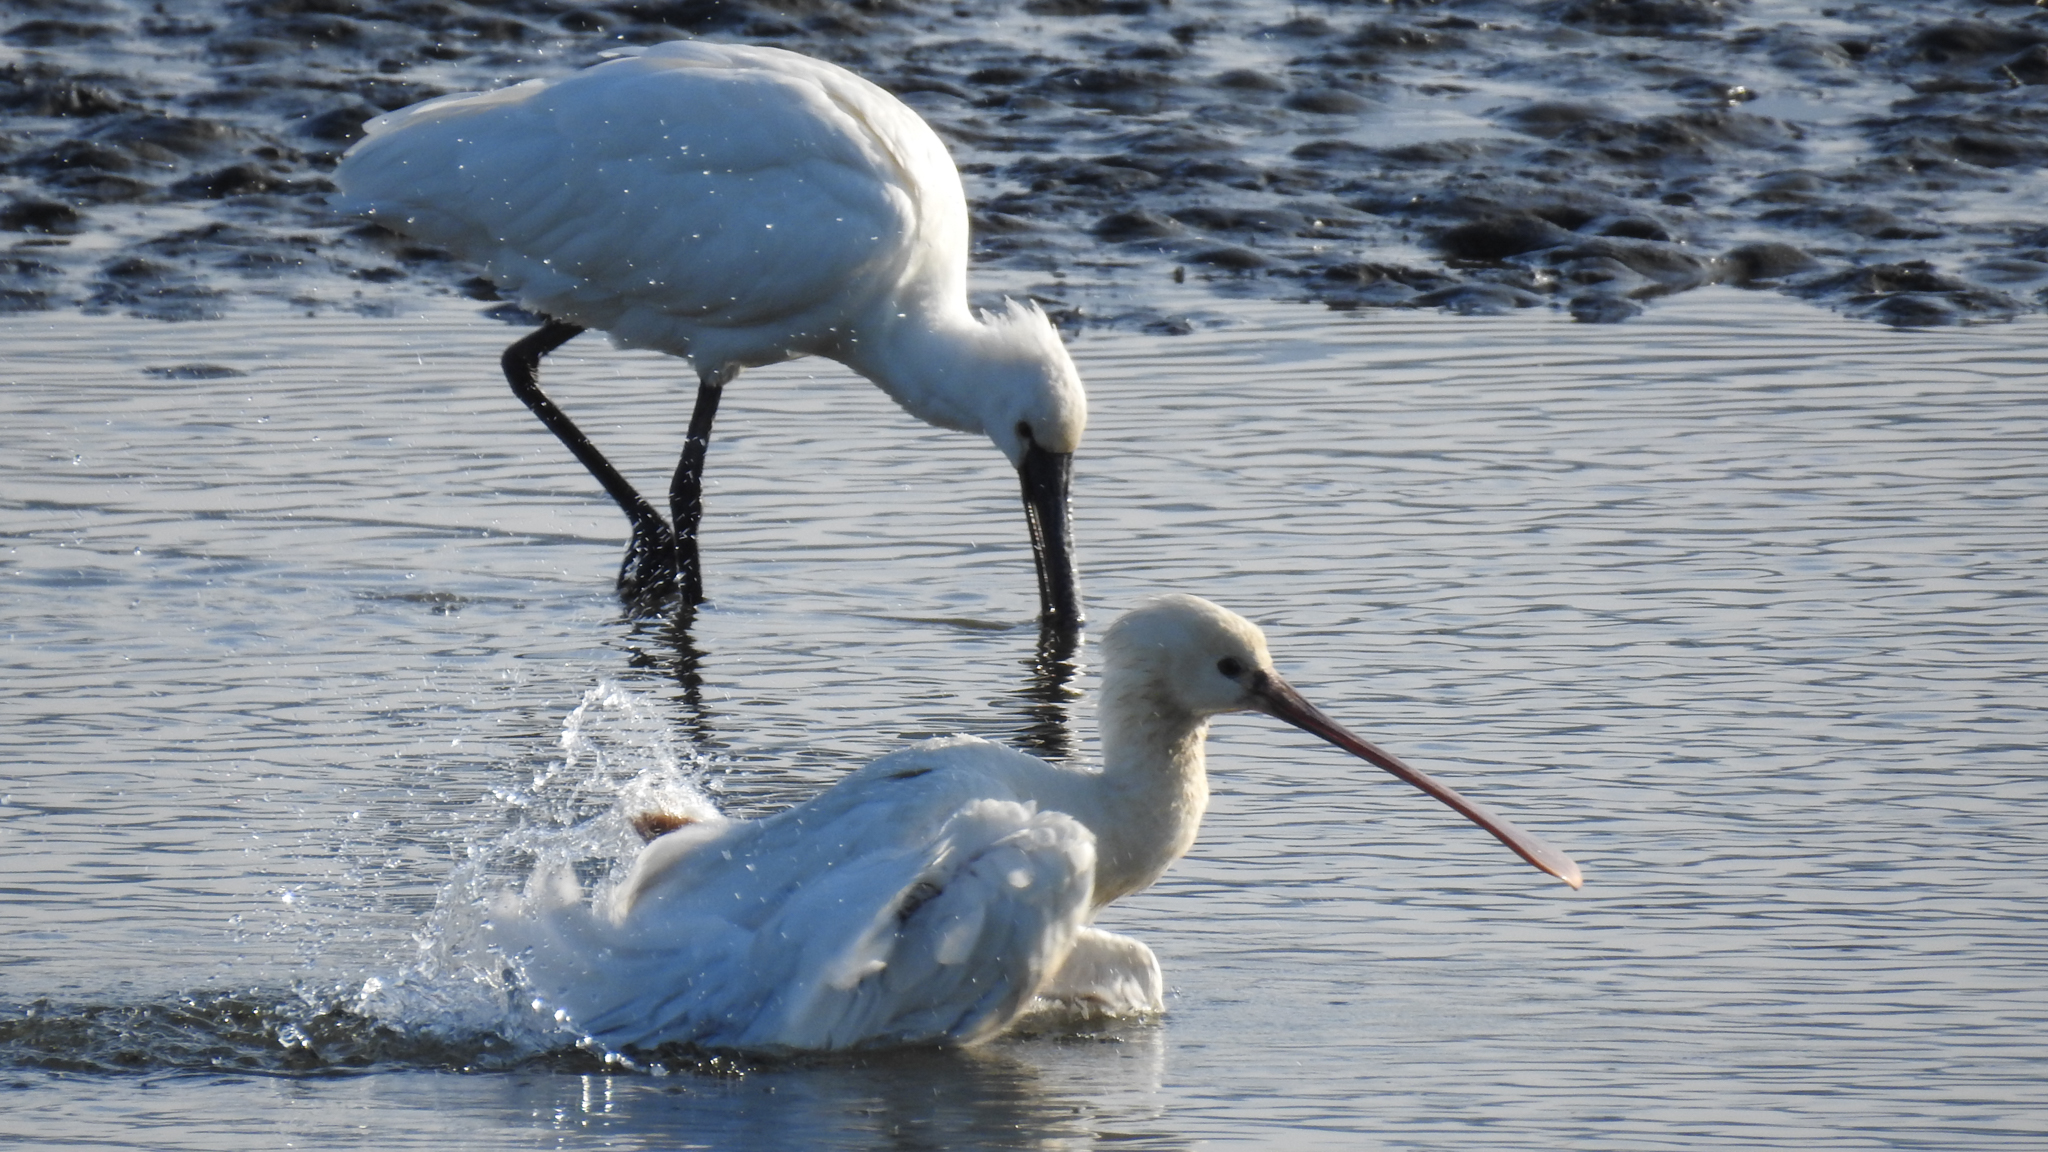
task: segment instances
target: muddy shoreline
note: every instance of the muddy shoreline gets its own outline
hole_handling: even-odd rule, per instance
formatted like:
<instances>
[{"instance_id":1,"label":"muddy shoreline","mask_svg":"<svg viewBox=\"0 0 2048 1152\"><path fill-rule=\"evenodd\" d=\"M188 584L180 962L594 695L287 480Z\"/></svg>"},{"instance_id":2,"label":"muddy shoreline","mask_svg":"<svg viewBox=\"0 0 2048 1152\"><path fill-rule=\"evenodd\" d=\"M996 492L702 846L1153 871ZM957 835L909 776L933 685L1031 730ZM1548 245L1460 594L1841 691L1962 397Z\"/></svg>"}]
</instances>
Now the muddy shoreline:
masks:
<instances>
[{"instance_id":1,"label":"muddy shoreline","mask_svg":"<svg viewBox=\"0 0 2048 1152\"><path fill-rule=\"evenodd\" d=\"M168 6L111 0L14 0L0 39L0 311L84 308L179 320L212 316L249 297L375 313L432 292L492 298L492 287L436 250L406 245L331 209L329 172L369 116L438 94L564 73L618 48L688 36L778 45L839 61L903 96L952 144L974 207L977 283L1036 294L1066 322L1177 331L1226 317L1232 296L1318 300L1339 308L1441 308L1473 313L1555 306L1588 323L1627 320L1661 296L1716 282L1781 292L1899 327L1988 322L2048 309L2048 14L2024 2L1915 13L1902 6L1793 0L1505 0L1303 5L1176 0L1035 0L1025 3L800 0L651 2L274 0ZM1174 311L1151 286L1194 280L1213 288L1213 313Z\"/></svg>"}]
</instances>

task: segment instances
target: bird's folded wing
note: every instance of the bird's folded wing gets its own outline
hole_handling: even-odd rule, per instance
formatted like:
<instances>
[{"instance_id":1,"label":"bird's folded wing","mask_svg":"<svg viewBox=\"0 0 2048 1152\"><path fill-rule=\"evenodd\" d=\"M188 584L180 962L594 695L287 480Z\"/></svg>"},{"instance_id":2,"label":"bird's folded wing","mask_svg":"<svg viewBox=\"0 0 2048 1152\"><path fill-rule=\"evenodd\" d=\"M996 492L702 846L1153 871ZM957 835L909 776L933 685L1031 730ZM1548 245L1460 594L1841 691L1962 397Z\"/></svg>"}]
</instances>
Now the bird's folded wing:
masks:
<instances>
[{"instance_id":1,"label":"bird's folded wing","mask_svg":"<svg viewBox=\"0 0 2048 1152\"><path fill-rule=\"evenodd\" d=\"M541 884L523 909L505 917L498 939L546 1009L613 1049L674 1043L769 1053L911 1043L973 1043L998 1033L1028 1007L1044 981L1063 964L1088 910L1094 867L1093 835L1066 815L1007 800L977 800L963 806L918 844L881 843L794 882L747 868L741 854L728 870L706 864L694 873L702 883L692 894L665 886L659 898L643 898L621 918L594 911L566 891L549 896ZM724 844L743 844L747 824L708 838L685 855L724 865Z\"/></svg>"},{"instance_id":2,"label":"bird's folded wing","mask_svg":"<svg viewBox=\"0 0 2048 1152\"><path fill-rule=\"evenodd\" d=\"M841 874L846 884L819 884L792 900L754 938L753 967L763 971L796 954L754 1025L736 1039L741 1048L814 1050L885 1044L974 1043L998 1033L1029 1005L1041 985L1064 961L1089 907L1094 871L1094 837L1064 813L1036 813L1028 804L982 799L959 810L922 855L922 866L881 901L872 900L879 876L853 869Z\"/></svg>"},{"instance_id":3,"label":"bird's folded wing","mask_svg":"<svg viewBox=\"0 0 2048 1152\"><path fill-rule=\"evenodd\" d=\"M398 114L348 154L336 177L348 204L419 240L446 246L474 263L528 306L621 336L655 323L647 310L732 328L800 314L840 295L846 282L873 274L915 222L916 207L868 136L840 105L807 79L759 69L712 71L650 56L616 60L552 83L453 97Z\"/></svg>"}]
</instances>

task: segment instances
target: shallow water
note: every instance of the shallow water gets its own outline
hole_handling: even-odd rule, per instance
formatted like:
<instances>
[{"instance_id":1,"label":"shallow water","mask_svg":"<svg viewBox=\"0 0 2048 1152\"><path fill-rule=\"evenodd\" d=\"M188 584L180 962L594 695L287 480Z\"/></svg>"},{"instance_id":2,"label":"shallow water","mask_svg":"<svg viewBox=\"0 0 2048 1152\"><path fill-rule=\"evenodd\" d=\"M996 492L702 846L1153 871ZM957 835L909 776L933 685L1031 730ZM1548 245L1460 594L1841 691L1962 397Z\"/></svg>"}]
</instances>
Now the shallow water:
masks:
<instances>
[{"instance_id":1,"label":"shallow water","mask_svg":"<svg viewBox=\"0 0 2048 1152\"><path fill-rule=\"evenodd\" d=\"M1172 992L1165 1019L1099 1034L1005 1040L983 1051L639 1074L482 1035L420 1039L461 1014L429 996L387 999L383 1028L330 1010L446 942L436 904L465 864L511 870L506 839L603 799L564 793L563 726L593 687L618 685L656 722L590 733L619 776L653 766L664 731L724 806L772 808L917 735L958 730L1057 745L1034 674L1033 582L1011 474L983 443L920 426L829 364L755 371L729 391L709 472L708 581L716 600L689 635L623 620L609 588L625 525L583 474L504 392L494 355L514 331L452 303L388 322L248 311L181 327L107 317L7 317L0 517L7 550L0 832L0 1143L42 1147L1057 1147L1275 1142L1294 1147L2021 1148L2048 1129L2041 752L2048 486L2037 352L2048 323L1904 334L1717 288L1615 329L1533 312L1487 319L1243 304L1235 327L1178 338L1091 332L1074 345L1095 405L1076 495L1085 584L1097 627L1148 591L1196 590L1264 622L1288 677L1331 712L1573 853L1589 880L1573 894L1420 796L1265 719L1226 718L1211 740L1216 800L1193 854L1104 919L1158 951ZM558 397L656 491L688 418L681 365L584 340L549 362ZM1074 752L1089 756L1092 714L1073 705Z\"/></svg>"}]
</instances>

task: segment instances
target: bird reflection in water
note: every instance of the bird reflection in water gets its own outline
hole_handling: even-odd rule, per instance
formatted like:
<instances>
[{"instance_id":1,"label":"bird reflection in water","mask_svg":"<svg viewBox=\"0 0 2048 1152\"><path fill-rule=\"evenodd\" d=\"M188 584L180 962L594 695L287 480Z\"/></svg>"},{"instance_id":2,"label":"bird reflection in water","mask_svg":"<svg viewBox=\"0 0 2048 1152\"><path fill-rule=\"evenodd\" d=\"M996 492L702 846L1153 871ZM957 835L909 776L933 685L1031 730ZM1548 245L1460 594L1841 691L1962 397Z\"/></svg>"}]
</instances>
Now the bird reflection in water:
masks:
<instances>
[{"instance_id":1,"label":"bird reflection in water","mask_svg":"<svg viewBox=\"0 0 2048 1152\"><path fill-rule=\"evenodd\" d=\"M1076 684L1082 666L1078 658L1081 641L1077 632L1042 624L1034 653L1021 662L1027 671L1023 685L1007 694L1006 704L1021 710L1023 722L1010 742L1021 749L1050 761L1065 761L1073 757L1074 745L1071 705L1083 696Z\"/></svg>"},{"instance_id":2,"label":"bird reflection in water","mask_svg":"<svg viewBox=\"0 0 2048 1152\"><path fill-rule=\"evenodd\" d=\"M627 663L635 669L653 671L675 684L674 698L680 718L680 732L700 753L719 745L712 714L705 706L703 665L707 655L694 638L698 607L679 604L672 613L650 616L634 613L627 616L630 627L626 637Z\"/></svg>"},{"instance_id":3,"label":"bird reflection in water","mask_svg":"<svg viewBox=\"0 0 2048 1152\"><path fill-rule=\"evenodd\" d=\"M1082 639L1078 633L1051 623L1041 623L1033 652L1019 662L1025 671L1022 683L990 703L1013 723L1007 743L1050 761L1066 761L1074 755L1073 706L1084 694L1076 684L1083 666L1079 659ZM694 637L698 608L678 607L671 613L655 616L629 614L626 641L628 666L657 674L673 684L679 731L699 752L721 747L714 712L706 706L704 668L707 654ZM962 723L963 731L981 726Z\"/></svg>"},{"instance_id":4,"label":"bird reflection in water","mask_svg":"<svg viewBox=\"0 0 2048 1152\"><path fill-rule=\"evenodd\" d=\"M1110 1033L1115 1044L1077 1044L1055 1040L1008 1040L976 1050L913 1049L791 1059L724 1058L712 1063L690 1049L662 1050L647 1061L661 1064L670 1076L598 1074L500 1078L506 1106L551 1118L555 1130L586 1134L594 1130L640 1145L773 1149L852 1146L890 1148L1070 1147L1104 1142L1169 1152L1194 1145L1173 1131L1174 1119L1165 1108L1166 1044L1157 1022L1122 1022Z\"/></svg>"}]
</instances>

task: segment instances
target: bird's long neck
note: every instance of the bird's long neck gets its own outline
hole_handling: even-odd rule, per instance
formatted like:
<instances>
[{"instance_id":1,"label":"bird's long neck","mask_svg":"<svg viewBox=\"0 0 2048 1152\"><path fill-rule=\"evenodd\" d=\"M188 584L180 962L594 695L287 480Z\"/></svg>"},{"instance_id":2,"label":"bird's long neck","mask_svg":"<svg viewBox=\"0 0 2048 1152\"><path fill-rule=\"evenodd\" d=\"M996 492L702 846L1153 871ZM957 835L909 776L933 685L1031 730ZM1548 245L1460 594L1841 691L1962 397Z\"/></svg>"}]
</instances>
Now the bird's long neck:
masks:
<instances>
[{"instance_id":1,"label":"bird's long neck","mask_svg":"<svg viewBox=\"0 0 2048 1152\"><path fill-rule=\"evenodd\" d=\"M1099 709L1102 753L1101 799L1092 829L1096 833L1098 858L1094 900L1097 907L1150 885L1192 845L1208 800L1204 750L1207 720L1165 703L1144 684L1117 683L1109 676Z\"/></svg>"},{"instance_id":2,"label":"bird's long neck","mask_svg":"<svg viewBox=\"0 0 2048 1152\"><path fill-rule=\"evenodd\" d=\"M958 431L985 432L981 401L992 382L987 378L991 354L998 342L997 335L970 313L963 302L924 298L891 304L891 309L853 327L860 339L843 343L835 357L877 385L913 415L928 423Z\"/></svg>"}]
</instances>

